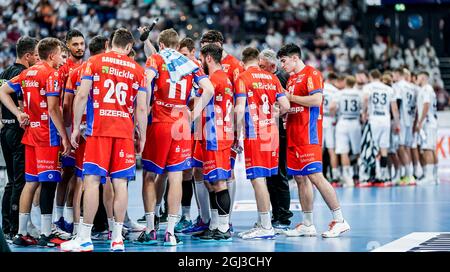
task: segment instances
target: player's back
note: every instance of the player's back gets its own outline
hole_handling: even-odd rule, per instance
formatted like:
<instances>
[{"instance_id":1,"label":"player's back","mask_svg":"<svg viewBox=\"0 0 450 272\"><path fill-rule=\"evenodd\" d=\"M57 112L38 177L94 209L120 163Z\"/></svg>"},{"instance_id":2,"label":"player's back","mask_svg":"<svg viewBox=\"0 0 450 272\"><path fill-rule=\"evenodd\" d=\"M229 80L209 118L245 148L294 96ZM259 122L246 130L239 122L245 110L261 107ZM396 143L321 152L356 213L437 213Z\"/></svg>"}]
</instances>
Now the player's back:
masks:
<instances>
[{"instance_id":1,"label":"player's back","mask_svg":"<svg viewBox=\"0 0 450 272\"><path fill-rule=\"evenodd\" d=\"M416 111L417 97L417 88L411 83L404 80L400 80L395 86L398 90L400 95L401 103L399 110L400 116L400 121L404 124L410 126L413 124L415 116Z\"/></svg>"},{"instance_id":2,"label":"player's back","mask_svg":"<svg viewBox=\"0 0 450 272\"><path fill-rule=\"evenodd\" d=\"M231 82L234 83L237 79L240 73L244 72L244 69L240 61L232 55L228 54L221 62L221 65L223 70L227 75Z\"/></svg>"},{"instance_id":3,"label":"player's back","mask_svg":"<svg viewBox=\"0 0 450 272\"><path fill-rule=\"evenodd\" d=\"M390 122L390 103L393 99L394 93L393 89L389 86L381 82L377 81L368 84L364 87L364 91L369 97L368 105L369 121L380 122Z\"/></svg>"},{"instance_id":4,"label":"player's back","mask_svg":"<svg viewBox=\"0 0 450 272\"><path fill-rule=\"evenodd\" d=\"M330 113L330 107L331 103L336 95L337 95L339 91L336 87L329 83L324 83L323 98L323 114L324 118L323 119L323 126L326 127L330 127L333 122L335 118L331 118Z\"/></svg>"},{"instance_id":5,"label":"player's back","mask_svg":"<svg viewBox=\"0 0 450 272\"><path fill-rule=\"evenodd\" d=\"M134 106L136 97L138 91L146 91L145 86L144 69L128 56L111 51L94 56L89 59L84 69L82 79L89 79L93 82L87 106L87 124L86 135L107 137L124 138L132 139L134 126L133 120Z\"/></svg>"},{"instance_id":6,"label":"player's back","mask_svg":"<svg viewBox=\"0 0 450 272\"><path fill-rule=\"evenodd\" d=\"M338 118L348 120L358 120L360 115L362 106L361 107L362 102L361 93L360 91L354 88L345 89L339 92L338 97Z\"/></svg>"}]
</instances>

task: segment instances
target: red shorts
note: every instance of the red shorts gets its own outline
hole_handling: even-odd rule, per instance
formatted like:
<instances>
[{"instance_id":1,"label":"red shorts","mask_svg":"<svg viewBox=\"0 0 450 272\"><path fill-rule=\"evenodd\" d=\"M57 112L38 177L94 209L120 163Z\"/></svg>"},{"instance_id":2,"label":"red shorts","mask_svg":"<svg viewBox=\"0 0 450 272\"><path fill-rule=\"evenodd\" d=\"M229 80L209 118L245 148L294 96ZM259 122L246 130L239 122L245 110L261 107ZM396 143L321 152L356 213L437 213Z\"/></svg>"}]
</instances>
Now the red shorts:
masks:
<instances>
[{"instance_id":1,"label":"red shorts","mask_svg":"<svg viewBox=\"0 0 450 272\"><path fill-rule=\"evenodd\" d=\"M267 177L278 174L278 157L279 147L275 145L265 142L259 139L245 139L244 143L245 165L247 178L251 180L262 177Z\"/></svg>"},{"instance_id":2,"label":"red shorts","mask_svg":"<svg viewBox=\"0 0 450 272\"><path fill-rule=\"evenodd\" d=\"M89 136L86 140L86 145L84 154L83 171L83 175L94 175L102 177L110 176L112 178L122 178L129 179L134 178L136 169L135 164L136 160L135 155L134 141L131 139L106 137L94 136ZM106 181L103 177L102 181Z\"/></svg>"},{"instance_id":3,"label":"red shorts","mask_svg":"<svg viewBox=\"0 0 450 272\"><path fill-rule=\"evenodd\" d=\"M193 165L196 167L201 167L203 171L204 180L211 182L215 182L221 180L228 180L231 176L231 147L225 147L219 146L217 151L206 150L204 143L205 142L197 141L194 154L193 161Z\"/></svg>"},{"instance_id":4,"label":"red shorts","mask_svg":"<svg viewBox=\"0 0 450 272\"><path fill-rule=\"evenodd\" d=\"M86 142L84 138L82 137L80 137L79 147L75 150L75 162L76 172L76 176L82 178L83 162L86 146Z\"/></svg>"},{"instance_id":5,"label":"red shorts","mask_svg":"<svg viewBox=\"0 0 450 272\"><path fill-rule=\"evenodd\" d=\"M48 181L57 182L61 181L61 177L60 152L60 146L48 147L44 147L25 145L25 177L26 181L35 182L44 182Z\"/></svg>"},{"instance_id":6,"label":"red shorts","mask_svg":"<svg viewBox=\"0 0 450 272\"><path fill-rule=\"evenodd\" d=\"M146 137L146 143L142 155L143 168L144 170L153 172L157 174L163 174L164 171L173 172L181 171L192 168L191 162L192 142L190 131L180 134L172 135L172 123L153 123L147 128Z\"/></svg>"},{"instance_id":7,"label":"red shorts","mask_svg":"<svg viewBox=\"0 0 450 272\"><path fill-rule=\"evenodd\" d=\"M315 173L322 172L322 145L304 145L302 146L291 146L287 147L287 175L297 175L304 176Z\"/></svg>"}]
</instances>

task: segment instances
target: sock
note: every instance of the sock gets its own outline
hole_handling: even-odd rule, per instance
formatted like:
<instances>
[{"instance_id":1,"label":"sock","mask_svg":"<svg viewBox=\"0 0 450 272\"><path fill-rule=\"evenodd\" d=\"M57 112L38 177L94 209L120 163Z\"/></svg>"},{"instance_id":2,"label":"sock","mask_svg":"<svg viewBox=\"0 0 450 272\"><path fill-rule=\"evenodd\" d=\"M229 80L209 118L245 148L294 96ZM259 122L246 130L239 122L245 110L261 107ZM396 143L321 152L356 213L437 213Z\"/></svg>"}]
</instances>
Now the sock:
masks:
<instances>
[{"instance_id":1,"label":"sock","mask_svg":"<svg viewBox=\"0 0 450 272\"><path fill-rule=\"evenodd\" d=\"M76 223L74 222L72 235L74 236L77 235L79 227L79 223Z\"/></svg>"},{"instance_id":2,"label":"sock","mask_svg":"<svg viewBox=\"0 0 450 272\"><path fill-rule=\"evenodd\" d=\"M48 237L51 233L52 217L52 215L50 214L42 214L41 217L41 234L43 234Z\"/></svg>"},{"instance_id":3,"label":"sock","mask_svg":"<svg viewBox=\"0 0 450 272\"><path fill-rule=\"evenodd\" d=\"M30 214L28 213L19 213L19 225L18 234L25 235L23 236L27 235L27 227L28 221L30 217Z\"/></svg>"},{"instance_id":4,"label":"sock","mask_svg":"<svg viewBox=\"0 0 450 272\"><path fill-rule=\"evenodd\" d=\"M161 209L161 203L157 204L156 203L155 210L155 214L157 217L161 217L160 211Z\"/></svg>"},{"instance_id":5,"label":"sock","mask_svg":"<svg viewBox=\"0 0 450 272\"><path fill-rule=\"evenodd\" d=\"M203 181L195 181L195 191L199 204L200 215L203 222L208 223L210 220L210 205L209 194L207 189Z\"/></svg>"},{"instance_id":6,"label":"sock","mask_svg":"<svg viewBox=\"0 0 450 272\"><path fill-rule=\"evenodd\" d=\"M343 169L343 177L348 178L350 177L350 172L351 166L344 166L342 167Z\"/></svg>"},{"instance_id":7,"label":"sock","mask_svg":"<svg viewBox=\"0 0 450 272\"><path fill-rule=\"evenodd\" d=\"M413 166L411 163L405 166L405 176L410 177L413 175Z\"/></svg>"},{"instance_id":8,"label":"sock","mask_svg":"<svg viewBox=\"0 0 450 272\"><path fill-rule=\"evenodd\" d=\"M148 212L150 213L145 213L146 225L146 232L147 234L151 232L153 230L155 230L154 222L155 214L154 212Z\"/></svg>"},{"instance_id":9,"label":"sock","mask_svg":"<svg viewBox=\"0 0 450 272\"><path fill-rule=\"evenodd\" d=\"M235 200L236 192L236 181L234 180L231 180L227 181L227 186L230 198L230 208L229 212L230 218L232 213Z\"/></svg>"},{"instance_id":10,"label":"sock","mask_svg":"<svg viewBox=\"0 0 450 272\"><path fill-rule=\"evenodd\" d=\"M434 168L433 170L435 171L433 171L434 175L434 181L438 181L439 178L438 173L438 164L433 164Z\"/></svg>"},{"instance_id":11,"label":"sock","mask_svg":"<svg viewBox=\"0 0 450 272\"><path fill-rule=\"evenodd\" d=\"M167 232L171 233L173 235L175 233L174 230L176 223L178 222L179 216L177 215L168 214L168 223L166 231Z\"/></svg>"},{"instance_id":12,"label":"sock","mask_svg":"<svg viewBox=\"0 0 450 272\"><path fill-rule=\"evenodd\" d=\"M119 241L123 239L122 236L122 234L123 222L114 222L112 234L111 239L113 241Z\"/></svg>"},{"instance_id":13,"label":"sock","mask_svg":"<svg viewBox=\"0 0 450 272\"><path fill-rule=\"evenodd\" d=\"M108 227L109 231L113 231L114 225L114 218L109 218L107 219L108 223Z\"/></svg>"},{"instance_id":14,"label":"sock","mask_svg":"<svg viewBox=\"0 0 450 272\"><path fill-rule=\"evenodd\" d=\"M64 206L56 206L56 218L57 222L61 217L62 219L64 212Z\"/></svg>"},{"instance_id":15,"label":"sock","mask_svg":"<svg viewBox=\"0 0 450 272\"><path fill-rule=\"evenodd\" d=\"M190 220L190 206L182 206L182 214L185 218L186 220Z\"/></svg>"},{"instance_id":16,"label":"sock","mask_svg":"<svg viewBox=\"0 0 450 272\"><path fill-rule=\"evenodd\" d=\"M339 170L339 168L332 168L332 179L334 180L338 179L340 175Z\"/></svg>"},{"instance_id":17,"label":"sock","mask_svg":"<svg viewBox=\"0 0 450 272\"><path fill-rule=\"evenodd\" d=\"M67 207L66 205L66 213L64 217L66 222L70 224L71 223L73 223L73 207Z\"/></svg>"},{"instance_id":18,"label":"sock","mask_svg":"<svg viewBox=\"0 0 450 272\"><path fill-rule=\"evenodd\" d=\"M406 166L401 166L400 169L400 177L402 177L406 176Z\"/></svg>"},{"instance_id":19,"label":"sock","mask_svg":"<svg viewBox=\"0 0 450 272\"><path fill-rule=\"evenodd\" d=\"M182 183L182 194L181 205L184 206L191 206L191 202L193 194L193 188L191 180L190 179L188 180L183 180Z\"/></svg>"},{"instance_id":20,"label":"sock","mask_svg":"<svg viewBox=\"0 0 450 272\"><path fill-rule=\"evenodd\" d=\"M264 229L268 230L272 229L272 226L270 212L258 212L261 219L261 227Z\"/></svg>"},{"instance_id":21,"label":"sock","mask_svg":"<svg viewBox=\"0 0 450 272\"><path fill-rule=\"evenodd\" d=\"M209 228L210 230L214 230L218 228L218 216L219 216L217 203L216 198L216 193L214 192L209 192L210 205L211 209L210 208L211 218Z\"/></svg>"},{"instance_id":22,"label":"sock","mask_svg":"<svg viewBox=\"0 0 450 272\"><path fill-rule=\"evenodd\" d=\"M218 230L224 233L228 231L229 229L229 216L228 214L226 215L219 215L218 222Z\"/></svg>"},{"instance_id":23,"label":"sock","mask_svg":"<svg viewBox=\"0 0 450 272\"><path fill-rule=\"evenodd\" d=\"M82 224L83 222L83 217L81 215L80 218L79 223Z\"/></svg>"},{"instance_id":24,"label":"sock","mask_svg":"<svg viewBox=\"0 0 450 272\"><path fill-rule=\"evenodd\" d=\"M434 176L433 174L434 170L434 164L427 164L425 167L425 177L430 181L432 181Z\"/></svg>"},{"instance_id":25,"label":"sock","mask_svg":"<svg viewBox=\"0 0 450 272\"><path fill-rule=\"evenodd\" d=\"M311 211L303 211L303 224L308 227L312 225L313 225L313 212Z\"/></svg>"},{"instance_id":26,"label":"sock","mask_svg":"<svg viewBox=\"0 0 450 272\"><path fill-rule=\"evenodd\" d=\"M332 211L333 219L338 222L342 222L344 221L341 208L338 208Z\"/></svg>"},{"instance_id":27,"label":"sock","mask_svg":"<svg viewBox=\"0 0 450 272\"><path fill-rule=\"evenodd\" d=\"M77 238L78 238L82 241L91 240L91 232L93 225L93 224L80 223L79 228L79 230Z\"/></svg>"}]
</instances>

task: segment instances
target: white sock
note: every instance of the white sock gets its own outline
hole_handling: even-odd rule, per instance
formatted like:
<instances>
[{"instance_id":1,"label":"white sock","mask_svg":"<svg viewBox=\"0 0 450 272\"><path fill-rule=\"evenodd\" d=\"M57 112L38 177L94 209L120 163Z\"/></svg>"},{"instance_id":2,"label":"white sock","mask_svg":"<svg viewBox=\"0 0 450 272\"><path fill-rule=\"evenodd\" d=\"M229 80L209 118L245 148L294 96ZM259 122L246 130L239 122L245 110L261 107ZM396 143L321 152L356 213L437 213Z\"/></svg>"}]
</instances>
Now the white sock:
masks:
<instances>
[{"instance_id":1,"label":"white sock","mask_svg":"<svg viewBox=\"0 0 450 272\"><path fill-rule=\"evenodd\" d=\"M50 214L42 214L41 217L41 234L43 234L48 237L51 233L52 217L52 215Z\"/></svg>"},{"instance_id":2,"label":"white sock","mask_svg":"<svg viewBox=\"0 0 450 272\"><path fill-rule=\"evenodd\" d=\"M209 228L210 230L214 230L218 228L219 223L218 221L219 217L218 210L216 209L212 209L210 210L211 214L211 218Z\"/></svg>"},{"instance_id":3,"label":"white sock","mask_svg":"<svg viewBox=\"0 0 450 272\"><path fill-rule=\"evenodd\" d=\"M227 181L227 185L230 197L231 202L230 203L230 209L229 213L230 219L232 213L235 200L236 192L236 182L234 179L232 180Z\"/></svg>"},{"instance_id":4,"label":"white sock","mask_svg":"<svg viewBox=\"0 0 450 272\"><path fill-rule=\"evenodd\" d=\"M55 208L56 214L56 218L57 222L62 216L63 218L64 212L64 206L56 206L56 210Z\"/></svg>"},{"instance_id":5,"label":"white sock","mask_svg":"<svg viewBox=\"0 0 450 272\"><path fill-rule=\"evenodd\" d=\"M411 163L405 166L405 176L411 177L413 174L413 166Z\"/></svg>"},{"instance_id":6,"label":"white sock","mask_svg":"<svg viewBox=\"0 0 450 272\"><path fill-rule=\"evenodd\" d=\"M433 181L433 180L434 174L433 176L434 168L434 164L427 164L425 167L425 176L429 181Z\"/></svg>"},{"instance_id":7,"label":"white sock","mask_svg":"<svg viewBox=\"0 0 450 272\"><path fill-rule=\"evenodd\" d=\"M167 232L171 233L173 235L175 233L174 230L175 226L179 219L179 216L177 215L168 214L168 223L166 231Z\"/></svg>"},{"instance_id":8,"label":"white sock","mask_svg":"<svg viewBox=\"0 0 450 272\"><path fill-rule=\"evenodd\" d=\"M340 173L339 168L332 168L332 179L334 180L339 179L340 175Z\"/></svg>"},{"instance_id":9,"label":"white sock","mask_svg":"<svg viewBox=\"0 0 450 272\"><path fill-rule=\"evenodd\" d=\"M91 232L93 225L93 224L80 223L79 228L79 230L77 238L78 238L82 241L91 240Z\"/></svg>"},{"instance_id":10,"label":"white sock","mask_svg":"<svg viewBox=\"0 0 450 272\"><path fill-rule=\"evenodd\" d=\"M342 222L344 221L341 208L338 208L332 211L333 219L338 222Z\"/></svg>"},{"instance_id":11,"label":"white sock","mask_svg":"<svg viewBox=\"0 0 450 272\"><path fill-rule=\"evenodd\" d=\"M77 235L79 227L79 223L74 223L72 235L74 236Z\"/></svg>"},{"instance_id":12,"label":"white sock","mask_svg":"<svg viewBox=\"0 0 450 272\"><path fill-rule=\"evenodd\" d=\"M438 164L434 164L434 170L433 168L434 172L433 170L434 176L434 181L437 181L439 179L438 172Z\"/></svg>"},{"instance_id":13,"label":"white sock","mask_svg":"<svg viewBox=\"0 0 450 272\"><path fill-rule=\"evenodd\" d=\"M195 193L197 197L199 204L200 215L202 220L204 223L208 223L210 221L211 217L210 212L210 208L209 193L203 181L204 180L200 181L196 181L194 182L195 186Z\"/></svg>"},{"instance_id":14,"label":"white sock","mask_svg":"<svg viewBox=\"0 0 450 272\"><path fill-rule=\"evenodd\" d=\"M406 176L406 166L400 166L400 177L402 177Z\"/></svg>"},{"instance_id":15,"label":"white sock","mask_svg":"<svg viewBox=\"0 0 450 272\"><path fill-rule=\"evenodd\" d=\"M123 239L122 236L123 222L114 222L113 228L112 235L111 237L112 241L119 241Z\"/></svg>"},{"instance_id":16,"label":"white sock","mask_svg":"<svg viewBox=\"0 0 450 272\"><path fill-rule=\"evenodd\" d=\"M312 225L313 225L313 212L311 211L304 211L303 214L303 224L308 227Z\"/></svg>"},{"instance_id":17,"label":"white sock","mask_svg":"<svg viewBox=\"0 0 450 272\"><path fill-rule=\"evenodd\" d=\"M155 214L157 217L161 217L160 211L161 209L161 203L157 204L156 203L155 210Z\"/></svg>"},{"instance_id":18,"label":"white sock","mask_svg":"<svg viewBox=\"0 0 450 272\"><path fill-rule=\"evenodd\" d=\"M66 205L66 213L64 217L66 222L70 224L71 223L73 223L73 207L67 207Z\"/></svg>"},{"instance_id":19,"label":"white sock","mask_svg":"<svg viewBox=\"0 0 450 272\"><path fill-rule=\"evenodd\" d=\"M219 221L218 227L219 231L223 232L224 233L228 231L229 227L229 215L219 215L218 221Z\"/></svg>"},{"instance_id":20,"label":"white sock","mask_svg":"<svg viewBox=\"0 0 450 272\"><path fill-rule=\"evenodd\" d=\"M341 167L343 168L343 176L347 179L349 179L351 177L350 174L351 166L345 166Z\"/></svg>"},{"instance_id":21,"label":"white sock","mask_svg":"<svg viewBox=\"0 0 450 272\"><path fill-rule=\"evenodd\" d=\"M424 170L420 164L419 163L415 165L414 168L414 174L416 177L420 177L425 173L423 172Z\"/></svg>"},{"instance_id":22,"label":"white sock","mask_svg":"<svg viewBox=\"0 0 450 272\"><path fill-rule=\"evenodd\" d=\"M109 231L113 231L114 225L114 217L112 218L107 218L108 223L108 227Z\"/></svg>"},{"instance_id":23,"label":"white sock","mask_svg":"<svg viewBox=\"0 0 450 272\"><path fill-rule=\"evenodd\" d=\"M28 221L30 217L30 214L28 213L19 213L19 225L18 234L25 235L23 236L27 235L27 227Z\"/></svg>"},{"instance_id":24,"label":"white sock","mask_svg":"<svg viewBox=\"0 0 450 272\"><path fill-rule=\"evenodd\" d=\"M190 220L190 206L182 206L182 216L184 216L186 220Z\"/></svg>"},{"instance_id":25,"label":"white sock","mask_svg":"<svg viewBox=\"0 0 450 272\"><path fill-rule=\"evenodd\" d=\"M155 229L154 223L155 213L153 212L148 212L150 213L145 213L146 225L146 232L147 234L151 232L151 231Z\"/></svg>"},{"instance_id":26,"label":"white sock","mask_svg":"<svg viewBox=\"0 0 450 272\"><path fill-rule=\"evenodd\" d=\"M268 230L272 229L272 226L270 212L258 212L261 219L261 227L264 229Z\"/></svg>"},{"instance_id":27,"label":"white sock","mask_svg":"<svg viewBox=\"0 0 450 272\"><path fill-rule=\"evenodd\" d=\"M80 216L80 218L79 223L82 224L83 222L83 216Z\"/></svg>"}]
</instances>

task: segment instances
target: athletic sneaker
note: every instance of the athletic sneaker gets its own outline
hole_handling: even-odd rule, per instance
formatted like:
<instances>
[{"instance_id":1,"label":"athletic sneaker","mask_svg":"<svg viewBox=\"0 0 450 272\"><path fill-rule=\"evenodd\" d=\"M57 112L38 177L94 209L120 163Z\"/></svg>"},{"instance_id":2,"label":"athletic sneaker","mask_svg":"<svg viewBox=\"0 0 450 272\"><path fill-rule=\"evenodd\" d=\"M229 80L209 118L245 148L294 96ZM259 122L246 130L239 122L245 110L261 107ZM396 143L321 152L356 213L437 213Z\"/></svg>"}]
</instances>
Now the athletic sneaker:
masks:
<instances>
[{"instance_id":1,"label":"athletic sneaker","mask_svg":"<svg viewBox=\"0 0 450 272\"><path fill-rule=\"evenodd\" d=\"M63 230L56 225L53 225L52 232L52 233L54 236L59 238L63 240L69 240L71 236L71 234Z\"/></svg>"},{"instance_id":2,"label":"athletic sneaker","mask_svg":"<svg viewBox=\"0 0 450 272\"><path fill-rule=\"evenodd\" d=\"M435 183L433 180L429 179L428 179L425 177L422 178L416 181L416 184L419 186L423 186L436 184Z\"/></svg>"},{"instance_id":3,"label":"athletic sneaker","mask_svg":"<svg viewBox=\"0 0 450 272\"><path fill-rule=\"evenodd\" d=\"M249 230L238 233L238 237L241 238L245 235L252 232L261 227L257 222L255 224L254 222L253 228Z\"/></svg>"},{"instance_id":4,"label":"athletic sneaker","mask_svg":"<svg viewBox=\"0 0 450 272\"><path fill-rule=\"evenodd\" d=\"M348 223L344 220L343 222L339 222L335 220L333 220L329 225L329 230L323 233L322 236L324 238L334 238L339 236L343 233L350 230L350 227Z\"/></svg>"},{"instance_id":5,"label":"athletic sneaker","mask_svg":"<svg viewBox=\"0 0 450 272\"><path fill-rule=\"evenodd\" d=\"M301 223L294 228L295 229L285 231L284 234L289 237L302 237L304 236L313 237L317 235L317 233L316 229L314 225L307 226Z\"/></svg>"},{"instance_id":6,"label":"athletic sneaker","mask_svg":"<svg viewBox=\"0 0 450 272\"><path fill-rule=\"evenodd\" d=\"M193 234L192 239L199 239L201 241L213 241L214 234L216 230L210 230L209 228L203 232L199 234L194 235Z\"/></svg>"},{"instance_id":7,"label":"athletic sneaker","mask_svg":"<svg viewBox=\"0 0 450 272\"><path fill-rule=\"evenodd\" d=\"M27 232L33 237L37 239L40 237L40 230L30 221L32 220L28 221L27 226Z\"/></svg>"},{"instance_id":8,"label":"athletic sneaker","mask_svg":"<svg viewBox=\"0 0 450 272\"><path fill-rule=\"evenodd\" d=\"M273 228L269 229L265 229L261 227L254 229L253 231L243 235L242 236L241 238L246 240L249 239L274 239L276 235L274 230Z\"/></svg>"},{"instance_id":9,"label":"athletic sneaker","mask_svg":"<svg viewBox=\"0 0 450 272\"><path fill-rule=\"evenodd\" d=\"M71 228L70 227L71 224L65 221L64 218L65 217L60 217L57 222L52 223L55 225L60 229L65 232L69 232L69 229L66 229L66 227L67 227ZM72 230L73 230L73 223L72 225ZM70 233L71 232L72 232L71 230Z\"/></svg>"},{"instance_id":10,"label":"athletic sneaker","mask_svg":"<svg viewBox=\"0 0 450 272\"><path fill-rule=\"evenodd\" d=\"M290 229L290 226L287 224L283 224L278 221L276 221L272 223L272 225L274 229L276 234L282 234L286 231Z\"/></svg>"},{"instance_id":11,"label":"athletic sneaker","mask_svg":"<svg viewBox=\"0 0 450 272\"><path fill-rule=\"evenodd\" d=\"M204 231L209 228L209 221L207 224L202 221L204 220L200 220L200 221L187 228L182 231L183 234L189 234L193 235L198 234Z\"/></svg>"},{"instance_id":12,"label":"athletic sneaker","mask_svg":"<svg viewBox=\"0 0 450 272\"><path fill-rule=\"evenodd\" d=\"M180 220L175 227L175 233L180 233L185 229L193 225L191 220L186 220L185 216L182 216Z\"/></svg>"},{"instance_id":13,"label":"athletic sneaker","mask_svg":"<svg viewBox=\"0 0 450 272\"><path fill-rule=\"evenodd\" d=\"M91 239L82 241L81 239L77 238L76 238L61 244L61 250L65 251L66 252L90 252L94 250L94 247Z\"/></svg>"},{"instance_id":14,"label":"athletic sneaker","mask_svg":"<svg viewBox=\"0 0 450 272\"><path fill-rule=\"evenodd\" d=\"M73 227L74 227L73 223L69 223L65 221L65 224L64 229L67 233L71 234L73 231Z\"/></svg>"},{"instance_id":15,"label":"athletic sneaker","mask_svg":"<svg viewBox=\"0 0 450 272\"><path fill-rule=\"evenodd\" d=\"M55 238L56 237L52 234L51 234L48 236L41 234L39 239L37 243L38 246L41 247L56 247L57 245L56 243L52 242L53 238Z\"/></svg>"},{"instance_id":16,"label":"athletic sneaker","mask_svg":"<svg viewBox=\"0 0 450 272\"><path fill-rule=\"evenodd\" d=\"M216 229L214 232L213 237L214 241L219 242L231 242L233 240L231 231L229 230L225 232L221 232L220 230Z\"/></svg>"},{"instance_id":17,"label":"athletic sneaker","mask_svg":"<svg viewBox=\"0 0 450 272\"><path fill-rule=\"evenodd\" d=\"M183 243L176 235L172 235L171 233L167 232L165 234L164 241L163 245L166 246L175 246L179 245Z\"/></svg>"},{"instance_id":18,"label":"athletic sneaker","mask_svg":"<svg viewBox=\"0 0 450 272\"><path fill-rule=\"evenodd\" d=\"M138 238L133 241L134 243L144 245L153 245L158 243L157 239L157 235L155 230L153 230L149 233L146 233L146 231L144 231L140 234Z\"/></svg>"},{"instance_id":19,"label":"athletic sneaker","mask_svg":"<svg viewBox=\"0 0 450 272\"><path fill-rule=\"evenodd\" d=\"M160 221L160 217L157 217L155 214L154 226L156 231L160 230L159 229Z\"/></svg>"},{"instance_id":20,"label":"athletic sneaker","mask_svg":"<svg viewBox=\"0 0 450 272\"><path fill-rule=\"evenodd\" d=\"M26 246L37 245L37 240L33 237L28 234L27 235L17 234L13 239L13 244L15 245L22 246Z\"/></svg>"},{"instance_id":21,"label":"athletic sneaker","mask_svg":"<svg viewBox=\"0 0 450 272\"><path fill-rule=\"evenodd\" d=\"M125 251L124 243L122 239L121 240L115 241L111 241L110 247L110 251L118 252L122 252Z\"/></svg>"},{"instance_id":22,"label":"athletic sneaker","mask_svg":"<svg viewBox=\"0 0 450 272\"><path fill-rule=\"evenodd\" d=\"M132 220L130 220L128 221L123 223L123 226L129 230L127 231L134 232L141 232L145 230L146 228L147 227L143 225L136 222Z\"/></svg>"},{"instance_id":23,"label":"athletic sneaker","mask_svg":"<svg viewBox=\"0 0 450 272\"><path fill-rule=\"evenodd\" d=\"M361 188L371 187L372 185L372 183L367 181L362 181L360 182L355 186Z\"/></svg>"},{"instance_id":24,"label":"athletic sneaker","mask_svg":"<svg viewBox=\"0 0 450 272\"><path fill-rule=\"evenodd\" d=\"M145 215L141 217L142 218L137 219L137 222L141 224L145 224L146 223L146 219Z\"/></svg>"},{"instance_id":25,"label":"athletic sneaker","mask_svg":"<svg viewBox=\"0 0 450 272\"><path fill-rule=\"evenodd\" d=\"M342 187L354 187L354 183L353 178L347 177L346 178L345 176L344 181L342 185Z\"/></svg>"},{"instance_id":26,"label":"athletic sneaker","mask_svg":"<svg viewBox=\"0 0 450 272\"><path fill-rule=\"evenodd\" d=\"M103 241L110 240L109 233L112 233L107 230L100 232L92 232L91 237L92 240L101 241Z\"/></svg>"}]
</instances>

